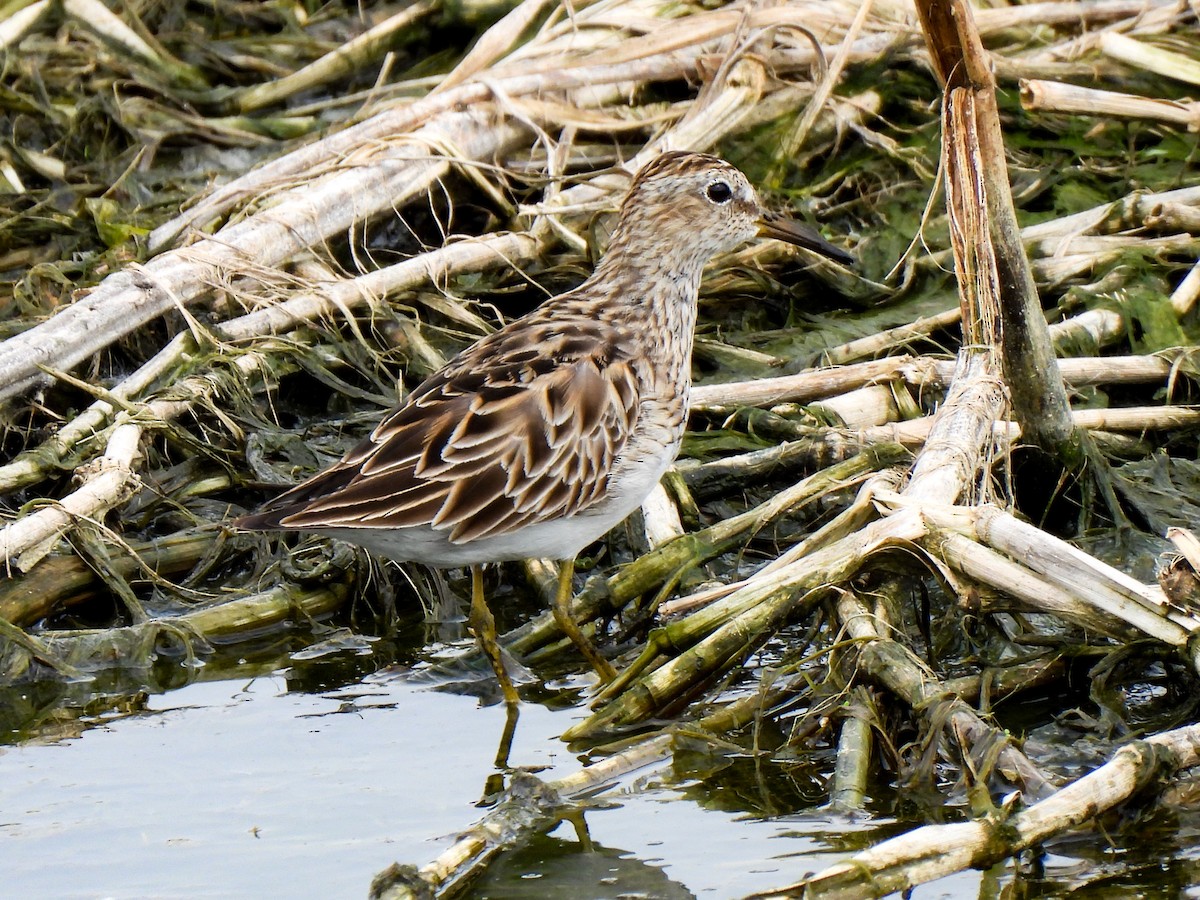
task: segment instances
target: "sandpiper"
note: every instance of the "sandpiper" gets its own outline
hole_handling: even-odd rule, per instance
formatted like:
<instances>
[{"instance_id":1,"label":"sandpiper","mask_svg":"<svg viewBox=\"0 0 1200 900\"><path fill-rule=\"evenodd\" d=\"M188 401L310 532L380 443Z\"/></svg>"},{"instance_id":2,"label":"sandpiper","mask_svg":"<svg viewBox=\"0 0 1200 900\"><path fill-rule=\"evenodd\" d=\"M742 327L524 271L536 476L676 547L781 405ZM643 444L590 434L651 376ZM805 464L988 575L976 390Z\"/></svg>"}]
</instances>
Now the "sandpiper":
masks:
<instances>
[{"instance_id":1,"label":"sandpiper","mask_svg":"<svg viewBox=\"0 0 1200 900\"><path fill-rule=\"evenodd\" d=\"M482 564L538 556L560 561L554 618L606 681L614 672L569 615L575 556L638 508L677 456L688 415L691 360L701 273L712 257L759 235L781 239L846 264L853 259L807 226L766 211L743 172L715 156L689 152L665 152L640 169L625 199L607 251L589 279L472 345L421 384L342 460L234 523L246 529L310 531L350 542L394 560L472 569L471 623L511 705L518 698L504 667L491 614L483 597Z\"/></svg>"}]
</instances>

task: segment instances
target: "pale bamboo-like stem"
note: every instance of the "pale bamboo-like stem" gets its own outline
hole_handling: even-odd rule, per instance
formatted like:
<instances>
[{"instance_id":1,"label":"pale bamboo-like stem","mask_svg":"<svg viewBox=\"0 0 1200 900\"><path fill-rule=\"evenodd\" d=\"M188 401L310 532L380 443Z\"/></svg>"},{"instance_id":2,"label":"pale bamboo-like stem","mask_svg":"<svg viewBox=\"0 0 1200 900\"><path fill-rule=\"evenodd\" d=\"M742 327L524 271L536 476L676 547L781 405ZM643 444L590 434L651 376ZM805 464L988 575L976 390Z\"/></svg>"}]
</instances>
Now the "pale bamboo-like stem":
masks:
<instances>
[{"instance_id":1,"label":"pale bamboo-like stem","mask_svg":"<svg viewBox=\"0 0 1200 900\"><path fill-rule=\"evenodd\" d=\"M1019 87L1022 106L1025 110L1080 114L1094 116L1114 116L1165 122L1194 130L1200 130L1200 104L1195 102L1166 100L1043 80L1022 80Z\"/></svg>"},{"instance_id":2,"label":"pale bamboo-like stem","mask_svg":"<svg viewBox=\"0 0 1200 900\"><path fill-rule=\"evenodd\" d=\"M571 775L549 782L542 782L529 772L518 772L501 800L477 822L459 836L451 846L421 868L393 865L376 876L371 885L370 900L415 900L420 897L440 896L486 864L496 853L515 842L526 839L564 818L583 813L570 802L576 798L590 797L619 779L637 770L666 763L672 752L674 740L671 735L658 735L603 759Z\"/></svg>"},{"instance_id":3,"label":"pale bamboo-like stem","mask_svg":"<svg viewBox=\"0 0 1200 900\"><path fill-rule=\"evenodd\" d=\"M17 44L40 24L43 18L51 12L51 5L50 0L36 0L38 1L12 14L0 22L0 50L6 51Z\"/></svg>"},{"instance_id":4,"label":"pale bamboo-like stem","mask_svg":"<svg viewBox=\"0 0 1200 900\"><path fill-rule=\"evenodd\" d=\"M1038 24L1078 25L1081 21L1080 16L1085 16L1088 24L1097 26L1107 21L1135 19L1135 26L1163 29L1186 13L1180 4L1156 4L1149 7L1144 3L1126 2L1111 2L1083 5L1075 3L1039 3L1035 6L1014 7L980 8L974 14L981 33L985 35L1015 27ZM1044 53L1064 52L1062 46L1053 46L1040 51ZM1065 42L1070 49L1074 50L1073 42ZM1085 36L1094 39L1094 34Z\"/></svg>"},{"instance_id":5,"label":"pale bamboo-like stem","mask_svg":"<svg viewBox=\"0 0 1200 900\"><path fill-rule=\"evenodd\" d=\"M1182 17L1190 14L1186 3L1165 3L1143 8L1140 12L1130 12L1128 16L1118 17L1126 21L1109 20L1115 23L1111 26L1084 29L1080 36L1057 43L1023 55L1023 59L1035 68L1040 64L1055 64L1063 60L1076 60L1096 53L1104 35L1116 27L1131 34L1151 35L1166 32L1179 23ZM1097 72L1097 61L1088 61L1091 73L1082 77L1093 80ZM985 16L979 15L980 22L985 21ZM1113 78L1118 77L1118 72L1113 72Z\"/></svg>"},{"instance_id":6,"label":"pale bamboo-like stem","mask_svg":"<svg viewBox=\"0 0 1200 900\"><path fill-rule=\"evenodd\" d=\"M495 63L544 12L553 0L522 0L499 21L485 31L452 71L442 78L431 94L444 92L463 83ZM583 2L573 5L576 14L587 7L588 3Z\"/></svg>"},{"instance_id":7,"label":"pale bamboo-like stem","mask_svg":"<svg viewBox=\"0 0 1200 900\"><path fill-rule=\"evenodd\" d=\"M82 486L65 499L52 506L46 506L0 529L0 560L7 571L27 571L51 549L61 533L71 526L77 518L96 518L127 500L137 485L137 478L133 470L141 454L139 446L141 427L127 422L116 429L110 437L104 454L90 466Z\"/></svg>"},{"instance_id":8,"label":"pale bamboo-like stem","mask_svg":"<svg viewBox=\"0 0 1200 900\"><path fill-rule=\"evenodd\" d=\"M1160 786L1173 776L1200 763L1200 725L1192 725L1126 744L1105 764L1021 812L1006 808L969 822L925 826L890 839L777 892L754 894L755 900L776 900L799 896L822 900L879 897L927 883L968 868L984 869L1067 830L1080 826L1152 786Z\"/></svg>"},{"instance_id":9,"label":"pale bamboo-like stem","mask_svg":"<svg viewBox=\"0 0 1200 900\"><path fill-rule=\"evenodd\" d=\"M272 81L254 85L238 91L230 102L238 112L245 113L278 103L297 94L345 77L357 71L372 59L383 53L399 34L436 10L437 6L433 0L418 0L328 53L294 72Z\"/></svg>"},{"instance_id":10,"label":"pale bamboo-like stem","mask_svg":"<svg viewBox=\"0 0 1200 900\"><path fill-rule=\"evenodd\" d=\"M372 149L373 158L282 196L276 205L191 246L166 253L141 266L124 269L106 278L96 289L50 319L0 344L0 399L11 397L45 380L39 366L67 369L124 335L169 310L195 301L225 274L245 267L277 264L368 216L413 197L450 169L450 160L430 155L427 146L453 147L466 158L481 159L515 145L524 134L524 128L508 121L496 121L495 111L486 109L450 114L421 133L390 147Z\"/></svg>"},{"instance_id":11,"label":"pale bamboo-like stem","mask_svg":"<svg viewBox=\"0 0 1200 900\"><path fill-rule=\"evenodd\" d=\"M172 57L160 47L153 47L98 0L62 0L62 12L119 53L128 55L174 82L186 88L201 89L208 87L206 81L199 69Z\"/></svg>"},{"instance_id":12,"label":"pale bamboo-like stem","mask_svg":"<svg viewBox=\"0 0 1200 900\"><path fill-rule=\"evenodd\" d=\"M910 357L896 356L845 366L819 369L794 375L731 383L695 386L692 390L692 409L699 411L744 406L765 406L785 402L803 402L839 394L865 386L876 380L893 375L912 362Z\"/></svg>"},{"instance_id":13,"label":"pale bamboo-like stem","mask_svg":"<svg viewBox=\"0 0 1200 900\"><path fill-rule=\"evenodd\" d=\"M1200 539L1189 529L1177 527L1167 528L1166 537L1174 544L1176 548L1185 558L1194 571L1200 572Z\"/></svg>"},{"instance_id":14,"label":"pale bamboo-like stem","mask_svg":"<svg viewBox=\"0 0 1200 900\"><path fill-rule=\"evenodd\" d=\"M1147 227L1165 231L1185 231L1194 235L1200 233L1200 210L1195 207L1173 202L1164 202L1155 205L1148 214L1145 220Z\"/></svg>"},{"instance_id":15,"label":"pale bamboo-like stem","mask_svg":"<svg viewBox=\"0 0 1200 900\"><path fill-rule=\"evenodd\" d=\"M671 701L726 666L803 606L809 606L859 569L869 557L883 547L911 543L923 535L924 527L918 517L898 522L894 516L870 524L842 540L763 577L689 617L695 633L709 635L638 680L631 687L584 722L577 723L564 733L563 740L589 739L659 713Z\"/></svg>"},{"instance_id":16,"label":"pale bamboo-like stem","mask_svg":"<svg viewBox=\"0 0 1200 900\"><path fill-rule=\"evenodd\" d=\"M687 612L706 605L749 585L754 580L770 574L809 555L822 547L843 539L875 519L877 515L874 503L874 495L877 490L893 491L899 487L902 475L897 468L883 471L867 480L860 489L853 503L833 520L760 568L749 578L708 588L662 604L660 614L664 618Z\"/></svg>"},{"instance_id":17,"label":"pale bamboo-like stem","mask_svg":"<svg viewBox=\"0 0 1200 900\"><path fill-rule=\"evenodd\" d=\"M1126 64L1194 85L1200 85L1200 63L1188 56L1136 40L1118 32L1108 31L1100 37L1100 48L1103 53Z\"/></svg>"},{"instance_id":18,"label":"pale bamboo-like stem","mask_svg":"<svg viewBox=\"0 0 1200 900\"><path fill-rule=\"evenodd\" d=\"M1189 406L1164 406L1160 407L1138 407L1103 409L1086 409L1073 411L1072 417L1077 427L1092 430L1121 431L1140 431L1145 430L1162 431L1194 428L1200 425L1200 408Z\"/></svg>"},{"instance_id":19,"label":"pale bamboo-like stem","mask_svg":"<svg viewBox=\"0 0 1200 900\"><path fill-rule=\"evenodd\" d=\"M1125 432L1166 431L1197 427L1200 423L1200 409L1180 406L1086 409L1072 411L1072 420L1076 427L1092 430ZM880 442L896 442L909 447L919 447L926 441L934 421L931 416L903 422L865 428L853 435L833 433L829 436L829 445L840 448ZM1000 421L992 425L992 439L1002 444L1015 442L1023 436L1020 426L1016 422Z\"/></svg>"},{"instance_id":20,"label":"pale bamboo-like stem","mask_svg":"<svg viewBox=\"0 0 1200 900\"><path fill-rule=\"evenodd\" d=\"M1065 588L1006 556L956 532L933 530L921 542L934 556L979 584L987 585L1019 600L1024 608L1038 612L1049 613L1092 630L1121 639L1127 639L1136 632L1124 621L1080 597L1077 591ZM1168 623L1161 628L1154 622L1155 636L1178 638L1180 629L1174 628Z\"/></svg>"},{"instance_id":21,"label":"pale bamboo-like stem","mask_svg":"<svg viewBox=\"0 0 1200 900\"><path fill-rule=\"evenodd\" d=\"M1000 773L1010 782L1022 786L1027 793L1037 796L1050 792L1050 781L1012 742L1004 732L984 722L976 711L959 698L946 699L949 693L912 651L898 641L890 639L877 627L876 618L853 593L841 591L837 603L838 615L846 631L859 642L860 664L865 671L914 708L927 709L931 703L942 701L951 704L946 718L955 733L964 754L970 754L972 747L987 746L999 740L1004 745L996 757Z\"/></svg>"},{"instance_id":22,"label":"pale bamboo-like stem","mask_svg":"<svg viewBox=\"0 0 1200 900\"><path fill-rule=\"evenodd\" d=\"M871 704L870 695L864 687L855 689L848 704L841 707L842 720L832 784L830 788L830 805L832 809L843 812L861 810L865 801L874 743L872 729L869 721Z\"/></svg>"},{"instance_id":23,"label":"pale bamboo-like stem","mask_svg":"<svg viewBox=\"0 0 1200 900\"><path fill-rule=\"evenodd\" d=\"M854 429L897 421L903 418L892 389L889 385L872 385L812 403L808 407L816 413L833 414L847 428Z\"/></svg>"},{"instance_id":24,"label":"pale bamboo-like stem","mask_svg":"<svg viewBox=\"0 0 1200 900\"><path fill-rule=\"evenodd\" d=\"M1058 286L1072 279L1085 277L1095 272L1097 268L1109 265L1131 249L1149 253L1163 252L1190 255L1197 249L1197 239L1190 235L1179 235L1160 238L1142 238L1126 239L1122 245L1094 253L1072 254L1041 257L1032 264L1039 284Z\"/></svg>"},{"instance_id":25,"label":"pale bamboo-like stem","mask_svg":"<svg viewBox=\"0 0 1200 900\"><path fill-rule=\"evenodd\" d=\"M214 337L222 341L236 342L292 330L303 323L356 308L397 291L407 290L429 282L438 283L454 275L470 271L481 271L500 265L519 265L535 257L540 247L536 238L523 234L496 234L457 242L354 278L327 282L299 292L287 300L211 327ZM25 452L0 469L0 494L32 484L48 476L56 465L74 451L78 444L102 430L116 412L115 404L102 398L62 427L45 444ZM131 403L165 376L179 367L195 345L191 334L179 334L158 353L107 393L118 405Z\"/></svg>"},{"instance_id":26,"label":"pale bamboo-like stem","mask_svg":"<svg viewBox=\"0 0 1200 900\"><path fill-rule=\"evenodd\" d=\"M1157 585L1145 585L1111 566L996 507L987 505L968 508L919 503L915 507L931 526L958 531L1012 559L1065 592L1133 626L1147 635L1176 647L1185 646L1191 633L1200 628L1200 615L1172 604ZM912 511L914 507L909 498L877 494L878 501L894 509Z\"/></svg>"},{"instance_id":27,"label":"pale bamboo-like stem","mask_svg":"<svg viewBox=\"0 0 1200 900\"><path fill-rule=\"evenodd\" d=\"M1182 317L1189 314L1195 307L1197 302L1200 298L1200 262L1197 262L1188 273L1171 295L1172 308L1177 316Z\"/></svg>"},{"instance_id":28,"label":"pale bamboo-like stem","mask_svg":"<svg viewBox=\"0 0 1200 900\"><path fill-rule=\"evenodd\" d=\"M694 408L702 412L729 411L748 406L772 406L783 403L808 403L894 377L900 377L913 389L944 388L952 382L956 363L927 357L897 357L827 369L823 368L787 376L697 386L693 388ZM1130 384L1164 382L1172 375L1172 363L1164 356L1065 357L1058 362L1065 381L1074 387L1108 384ZM1051 326L1052 336L1065 344L1083 335L1101 345L1107 345L1124 331L1123 321L1106 310L1094 310Z\"/></svg>"},{"instance_id":29,"label":"pale bamboo-like stem","mask_svg":"<svg viewBox=\"0 0 1200 900\"><path fill-rule=\"evenodd\" d=\"M1200 244L1190 232L1157 237L1148 237L1144 235L1108 235L1076 236L1065 242L1056 240L1037 242L1029 246L1031 250L1042 254L1035 267L1042 279L1050 282L1061 280L1063 272L1085 271L1079 268L1083 260L1093 269L1131 250L1137 250L1148 253L1185 253L1196 250ZM1195 208L1177 204L1158 203L1146 209L1140 225L1158 228L1162 223L1160 211L1166 208L1190 210L1195 216Z\"/></svg>"},{"instance_id":30,"label":"pale bamboo-like stem","mask_svg":"<svg viewBox=\"0 0 1200 900\"><path fill-rule=\"evenodd\" d=\"M821 361L824 365L844 365L866 357L871 357L883 352L893 350L909 342L919 340L940 329L952 327L961 321L961 308L956 305L953 309L920 318L910 323L822 350Z\"/></svg>"},{"instance_id":31,"label":"pale bamboo-like stem","mask_svg":"<svg viewBox=\"0 0 1200 900\"><path fill-rule=\"evenodd\" d=\"M1099 349L1112 345L1125 337L1126 330L1124 317L1115 311L1106 309L1088 310L1050 326L1049 330L1056 348L1073 347L1082 347ZM1064 369L1064 361L1059 360L1059 368L1064 380L1069 380Z\"/></svg>"},{"instance_id":32,"label":"pale bamboo-like stem","mask_svg":"<svg viewBox=\"0 0 1200 900\"><path fill-rule=\"evenodd\" d=\"M661 484L655 486L641 506L647 540L651 549L656 548L686 533L681 522L679 511Z\"/></svg>"},{"instance_id":33,"label":"pale bamboo-like stem","mask_svg":"<svg viewBox=\"0 0 1200 900\"><path fill-rule=\"evenodd\" d=\"M1149 194L1135 192L1110 203L1103 204L1080 212L1025 227L1020 233L1023 242L1068 242L1080 235L1092 233L1112 233L1141 226L1155 207L1165 202L1193 205L1200 204L1200 185Z\"/></svg>"},{"instance_id":34,"label":"pale bamboo-like stem","mask_svg":"<svg viewBox=\"0 0 1200 900\"><path fill-rule=\"evenodd\" d=\"M1074 388L1105 384L1142 384L1165 383L1172 377L1173 363L1167 354L1148 356L1122 356L1063 358L1058 361L1066 382ZM1073 320L1069 319L1061 323L1065 330ZM942 365L938 364L938 372L942 372Z\"/></svg>"}]
</instances>

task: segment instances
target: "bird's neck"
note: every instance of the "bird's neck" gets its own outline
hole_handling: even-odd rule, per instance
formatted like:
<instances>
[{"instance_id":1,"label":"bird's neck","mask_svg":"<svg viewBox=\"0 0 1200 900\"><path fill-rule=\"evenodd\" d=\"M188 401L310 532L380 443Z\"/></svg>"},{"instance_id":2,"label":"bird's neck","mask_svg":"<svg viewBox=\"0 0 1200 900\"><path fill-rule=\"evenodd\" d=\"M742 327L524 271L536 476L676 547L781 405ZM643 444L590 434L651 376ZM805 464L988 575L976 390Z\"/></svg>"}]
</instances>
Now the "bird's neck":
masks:
<instances>
[{"instance_id":1,"label":"bird's neck","mask_svg":"<svg viewBox=\"0 0 1200 900\"><path fill-rule=\"evenodd\" d=\"M636 248L620 245L615 241L584 287L599 301L595 312L601 317L614 320L638 330L654 366L661 376L681 390L690 384L691 359L697 315L697 299L705 259L697 255L636 252Z\"/></svg>"},{"instance_id":2,"label":"bird's neck","mask_svg":"<svg viewBox=\"0 0 1200 900\"><path fill-rule=\"evenodd\" d=\"M620 273L637 273L644 283L661 282L690 286L693 297L698 290L703 269L713 254L712 249L697 241L689 240L687 235L663 234L663 227L655 228L655 222L636 219L624 219L613 234L606 252L596 268L596 276L603 278L620 277Z\"/></svg>"},{"instance_id":3,"label":"bird's neck","mask_svg":"<svg viewBox=\"0 0 1200 900\"><path fill-rule=\"evenodd\" d=\"M632 305L644 304L652 309L665 304L676 305L681 302L691 306L695 305L704 267L712 254L694 243L689 244L685 239L674 241L667 235L651 236L647 228L619 227L613 236L607 251L598 264L591 280L605 285L620 285L623 298Z\"/></svg>"}]
</instances>

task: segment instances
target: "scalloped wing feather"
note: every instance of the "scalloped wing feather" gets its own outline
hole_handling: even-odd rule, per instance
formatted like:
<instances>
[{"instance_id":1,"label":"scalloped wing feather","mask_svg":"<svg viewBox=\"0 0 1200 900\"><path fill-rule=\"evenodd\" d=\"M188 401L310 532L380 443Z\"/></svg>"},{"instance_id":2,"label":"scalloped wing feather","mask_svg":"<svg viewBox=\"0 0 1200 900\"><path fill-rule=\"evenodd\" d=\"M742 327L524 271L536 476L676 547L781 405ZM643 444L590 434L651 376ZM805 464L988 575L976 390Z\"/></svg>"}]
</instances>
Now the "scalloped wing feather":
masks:
<instances>
[{"instance_id":1,"label":"scalloped wing feather","mask_svg":"<svg viewBox=\"0 0 1200 900\"><path fill-rule=\"evenodd\" d=\"M629 336L608 334L598 322L576 323L569 335L497 332L424 383L339 464L281 496L264 511L285 527L434 527L446 530L456 544L509 533L527 524L574 515L605 497L608 477L635 427L640 404L639 377L634 367ZM530 349L547 340L556 345L554 359Z\"/></svg>"}]
</instances>

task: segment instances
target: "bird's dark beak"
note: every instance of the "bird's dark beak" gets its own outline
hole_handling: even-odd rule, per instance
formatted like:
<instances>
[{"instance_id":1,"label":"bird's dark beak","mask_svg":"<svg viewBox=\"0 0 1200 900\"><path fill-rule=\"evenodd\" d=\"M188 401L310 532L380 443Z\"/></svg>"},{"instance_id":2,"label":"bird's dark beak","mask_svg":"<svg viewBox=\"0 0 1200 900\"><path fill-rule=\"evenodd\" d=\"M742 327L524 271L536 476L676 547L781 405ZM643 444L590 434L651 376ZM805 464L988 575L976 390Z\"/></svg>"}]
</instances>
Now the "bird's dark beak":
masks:
<instances>
[{"instance_id":1,"label":"bird's dark beak","mask_svg":"<svg viewBox=\"0 0 1200 900\"><path fill-rule=\"evenodd\" d=\"M856 259L847 252L825 240L816 230L804 223L769 212L764 214L760 220L760 234L767 237L775 238L812 251L844 265L853 265Z\"/></svg>"}]
</instances>

